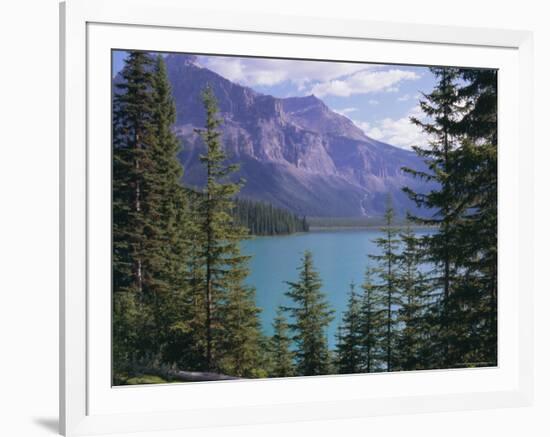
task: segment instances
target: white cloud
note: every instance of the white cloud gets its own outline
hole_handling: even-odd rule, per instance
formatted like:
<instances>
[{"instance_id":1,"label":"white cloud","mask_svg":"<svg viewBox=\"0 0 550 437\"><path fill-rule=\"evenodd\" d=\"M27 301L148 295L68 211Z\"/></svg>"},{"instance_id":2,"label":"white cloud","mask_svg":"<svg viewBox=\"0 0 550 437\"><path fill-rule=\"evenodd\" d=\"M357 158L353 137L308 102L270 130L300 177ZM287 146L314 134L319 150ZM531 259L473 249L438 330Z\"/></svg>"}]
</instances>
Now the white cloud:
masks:
<instances>
[{"instance_id":1,"label":"white cloud","mask_svg":"<svg viewBox=\"0 0 550 437\"><path fill-rule=\"evenodd\" d=\"M412 71L395 69L390 70L372 71L373 70L360 71L347 76L315 84L312 88L311 93L319 97L330 95L344 97L348 97L354 94L365 94L377 92L398 92L397 85L406 80L415 80L421 78L418 74Z\"/></svg>"},{"instance_id":2,"label":"white cloud","mask_svg":"<svg viewBox=\"0 0 550 437\"><path fill-rule=\"evenodd\" d=\"M356 120L352 120L355 125L361 129L366 133L371 131L371 125L369 122Z\"/></svg>"},{"instance_id":3,"label":"white cloud","mask_svg":"<svg viewBox=\"0 0 550 437\"><path fill-rule=\"evenodd\" d=\"M333 111L341 115L347 116L347 114L358 111L358 108L352 107L347 107L349 108L333 109Z\"/></svg>"},{"instance_id":4,"label":"white cloud","mask_svg":"<svg viewBox=\"0 0 550 437\"><path fill-rule=\"evenodd\" d=\"M357 72L378 68L379 66L372 64L345 63L329 62L274 59L244 58L213 56L201 56L197 59L199 64L214 71L224 77L245 86L272 86L288 81L296 85L299 90L304 90L313 83L329 81L336 78L353 74Z\"/></svg>"},{"instance_id":5,"label":"white cloud","mask_svg":"<svg viewBox=\"0 0 550 437\"><path fill-rule=\"evenodd\" d=\"M330 95L344 97L348 97L355 94L365 94L379 92L398 92L400 83L404 81L420 79L420 75L414 71L395 68L387 69L387 66L371 64L273 59L245 58L215 56L198 56L199 64L216 72L225 78L243 85L252 87L259 86L272 86L288 82L296 86L297 90L306 94L314 94L319 97ZM369 104L376 104L374 99Z\"/></svg>"},{"instance_id":6,"label":"white cloud","mask_svg":"<svg viewBox=\"0 0 550 437\"><path fill-rule=\"evenodd\" d=\"M270 86L279 83L285 79L285 71L274 68L264 68L268 66L257 65L252 72L249 63L244 60L239 58L217 57L202 57L198 60L200 64L228 79L248 86L253 85L265 85Z\"/></svg>"},{"instance_id":7,"label":"white cloud","mask_svg":"<svg viewBox=\"0 0 550 437\"><path fill-rule=\"evenodd\" d=\"M368 134L371 138L382 141L384 137L384 135L380 128L376 127L372 127L374 128L369 129Z\"/></svg>"},{"instance_id":8,"label":"white cloud","mask_svg":"<svg viewBox=\"0 0 550 437\"><path fill-rule=\"evenodd\" d=\"M328 95L346 97L353 95L386 92L398 92L402 82L416 80L421 77L418 73L409 69L390 68L380 65L272 59L244 58L213 56L201 56L197 59L199 64L214 71L230 80L246 86L272 86L286 82L292 83L298 90L321 97ZM423 116L419 106L414 106L405 117L395 119L385 118L372 123L354 119L354 123L370 137L403 148L409 148L413 145L425 145L428 137L417 127L409 122L410 115ZM342 115L358 117L360 110L355 107L345 107L334 111ZM397 97L400 102L416 99L416 94L405 94ZM367 101L371 105L380 104L377 99L372 98Z\"/></svg>"},{"instance_id":9,"label":"white cloud","mask_svg":"<svg viewBox=\"0 0 550 437\"><path fill-rule=\"evenodd\" d=\"M421 119L425 119L424 114L418 105L411 108L405 117L395 119L389 118L385 118L373 123L354 120L354 123L365 132L365 134L374 139L385 142L392 145L406 149L410 149L413 145L420 146L427 146L430 137L419 127L410 122L410 117L413 116Z\"/></svg>"}]
</instances>

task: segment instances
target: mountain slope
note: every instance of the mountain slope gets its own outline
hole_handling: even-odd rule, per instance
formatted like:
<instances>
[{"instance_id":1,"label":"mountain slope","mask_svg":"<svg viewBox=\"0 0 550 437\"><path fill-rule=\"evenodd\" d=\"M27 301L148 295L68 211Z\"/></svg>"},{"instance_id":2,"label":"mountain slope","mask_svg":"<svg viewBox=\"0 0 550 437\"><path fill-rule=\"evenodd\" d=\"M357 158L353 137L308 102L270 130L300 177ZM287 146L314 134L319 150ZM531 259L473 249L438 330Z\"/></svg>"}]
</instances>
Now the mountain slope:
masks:
<instances>
[{"instance_id":1,"label":"mountain slope","mask_svg":"<svg viewBox=\"0 0 550 437\"><path fill-rule=\"evenodd\" d=\"M301 215L316 216L378 216L383 213L386 195L391 193L397 213L402 214L407 210L415 210L414 206L401 191L403 184L415 187L419 183L403 173L401 167L423 168L423 164L414 153L373 140L367 136L347 118L334 112L315 96L282 98L260 94L249 88L238 85L205 68L199 66L192 55L168 55L166 59L167 69L177 109L176 133L182 138L183 149L180 158L185 168L184 183L198 187L205 183L205 175L198 157L205 151L202 142L194 130L204 124L204 113L201 100L201 92L208 83L212 86L219 103L220 115L223 119L223 143L232 160L241 164L239 175L247 181L241 194L251 198L267 201Z\"/></svg>"}]
</instances>

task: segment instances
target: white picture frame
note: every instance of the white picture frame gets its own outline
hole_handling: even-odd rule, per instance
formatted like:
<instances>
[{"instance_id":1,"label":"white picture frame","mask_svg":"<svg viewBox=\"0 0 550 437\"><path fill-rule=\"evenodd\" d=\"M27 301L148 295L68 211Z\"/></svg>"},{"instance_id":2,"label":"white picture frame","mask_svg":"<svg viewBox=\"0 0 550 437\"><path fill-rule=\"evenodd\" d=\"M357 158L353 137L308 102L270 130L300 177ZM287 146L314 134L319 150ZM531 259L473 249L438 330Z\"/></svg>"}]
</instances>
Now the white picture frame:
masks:
<instances>
[{"instance_id":1,"label":"white picture frame","mask_svg":"<svg viewBox=\"0 0 550 437\"><path fill-rule=\"evenodd\" d=\"M309 17L246 14L234 12L190 9L178 0L68 0L61 5L61 88L60 285L60 424L63 435L81 435L227 425L357 417L375 415L530 405L533 387L532 352L532 241L533 197L532 94L532 36L530 32L357 21L328 20ZM110 50L114 48L247 54L421 64L458 65L499 68L499 161L499 368L435 371L369 375L335 376L113 388L110 384L110 280L105 260L110 250L109 194L110 124ZM175 38L192 34L193 38Z\"/></svg>"}]
</instances>

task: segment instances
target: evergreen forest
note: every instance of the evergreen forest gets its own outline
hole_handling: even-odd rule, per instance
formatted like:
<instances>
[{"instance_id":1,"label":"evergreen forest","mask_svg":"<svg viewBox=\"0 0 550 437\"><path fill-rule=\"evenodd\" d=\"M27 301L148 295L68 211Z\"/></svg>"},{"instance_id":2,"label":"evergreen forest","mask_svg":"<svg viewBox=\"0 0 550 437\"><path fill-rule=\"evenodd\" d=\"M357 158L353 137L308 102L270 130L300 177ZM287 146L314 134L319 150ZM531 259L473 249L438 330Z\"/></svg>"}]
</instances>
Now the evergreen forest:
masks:
<instances>
[{"instance_id":1,"label":"evergreen forest","mask_svg":"<svg viewBox=\"0 0 550 437\"><path fill-rule=\"evenodd\" d=\"M255 237L309 232L308 218L240 194L247 181L238 177L239 169L224 148L220 113L214 89L208 86L201 91L205 125L196 131L205 148L199 159L207 176L203 187L191 189L185 185L186 173L177 156L184 145L175 132L176 108L163 56L132 50L126 59L113 98L112 259L112 355L113 385L164 382L300 376L497 366L497 71L446 67L430 68L438 82L432 91L420 97L420 106L426 117L410 119L432 138L427 145L413 147L415 152L426 164L424 171L404 167L403 171L433 188L426 192L404 186L403 191L424 213L409 214L405 219L396 216L391 196L387 197L385 216L377 221L381 236L374 241L379 252L365 256L363 282L346 284L342 290L330 290L348 295L347 307L340 321L334 347L330 347L326 329L335 317L313 252L303 251L295 276L280 286L290 304L278 307L270 336L262 331L255 289L245 281L250 273L250 257L242 251L241 242ZM418 235L413 228L425 226L434 232Z\"/></svg>"}]
</instances>

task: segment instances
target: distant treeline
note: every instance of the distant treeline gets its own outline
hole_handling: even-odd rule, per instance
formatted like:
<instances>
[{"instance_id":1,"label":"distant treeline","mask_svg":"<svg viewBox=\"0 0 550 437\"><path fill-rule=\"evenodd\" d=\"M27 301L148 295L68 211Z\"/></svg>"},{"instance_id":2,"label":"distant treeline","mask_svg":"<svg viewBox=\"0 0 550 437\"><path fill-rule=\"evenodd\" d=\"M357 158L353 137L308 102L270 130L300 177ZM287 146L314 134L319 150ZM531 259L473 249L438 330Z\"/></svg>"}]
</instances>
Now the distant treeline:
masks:
<instances>
[{"instance_id":1,"label":"distant treeline","mask_svg":"<svg viewBox=\"0 0 550 437\"><path fill-rule=\"evenodd\" d=\"M242 198L237 198L234 203L233 216L237 224L249 229L250 234L255 235L270 235L291 234L297 232L308 232L309 225L305 217L301 217L285 209L276 207L269 203Z\"/></svg>"},{"instance_id":2,"label":"distant treeline","mask_svg":"<svg viewBox=\"0 0 550 437\"><path fill-rule=\"evenodd\" d=\"M357 228L378 227L386 225L383 217L308 217L307 219L308 223L311 228ZM394 226L405 226L409 224L406 217L396 217L394 220Z\"/></svg>"}]
</instances>

